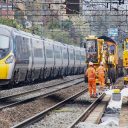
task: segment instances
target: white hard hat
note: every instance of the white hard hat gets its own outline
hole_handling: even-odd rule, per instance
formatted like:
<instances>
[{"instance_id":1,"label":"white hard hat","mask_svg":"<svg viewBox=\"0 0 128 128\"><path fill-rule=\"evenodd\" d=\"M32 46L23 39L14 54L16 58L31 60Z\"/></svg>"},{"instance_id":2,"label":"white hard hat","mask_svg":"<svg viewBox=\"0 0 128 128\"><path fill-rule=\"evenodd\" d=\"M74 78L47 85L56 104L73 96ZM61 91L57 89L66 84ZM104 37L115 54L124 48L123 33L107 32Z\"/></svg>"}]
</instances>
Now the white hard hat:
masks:
<instances>
[{"instance_id":1,"label":"white hard hat","mask_svg":"<svg viewBox=\"0 0 128 128\"><path fill-rule=\"evenodd\" d=\"M93 62L89 62L90 67L92 65L93 67Z\"/></svg>"},{"instance_id":2,"label":"white hard hat","mask_svg":"<svg viewBox=\"0 0 128 128\"><path fill-rule=\"evenodd\" d=\"M101 61L100 65L104 65L103 61L102 63Z\"/></svg>"}]
</instances>

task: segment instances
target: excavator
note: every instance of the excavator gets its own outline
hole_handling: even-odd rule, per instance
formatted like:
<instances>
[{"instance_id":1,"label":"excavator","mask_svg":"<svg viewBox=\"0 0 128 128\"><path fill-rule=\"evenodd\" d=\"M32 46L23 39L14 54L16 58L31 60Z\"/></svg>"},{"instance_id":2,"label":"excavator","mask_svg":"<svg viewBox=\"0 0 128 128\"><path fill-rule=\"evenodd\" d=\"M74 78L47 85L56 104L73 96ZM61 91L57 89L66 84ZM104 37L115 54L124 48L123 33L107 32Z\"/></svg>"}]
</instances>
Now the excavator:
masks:
<instances>
[{"instance_id":1,"label":"excavator","mask_svg":"<svg viewBox=\"0 0 128 128\"><path fill-rule=\"evenodd\" d=\"M94 66L96 70L99 66L101 61L102 62L104 63L105 70L106 68L106 73L105 82L106 84L112 82L110 83L114 83L116 80L116 79L118 72L118 46L115 41L110 38L106 36L97 37L93 35L91 35L87 37L86 38L85 46L84 46L86 49L87 63L86 61L87 65L90 61L94 63ZM98 79L96 79L96 83L99 84Z\"/></svg>"}]
</instances>

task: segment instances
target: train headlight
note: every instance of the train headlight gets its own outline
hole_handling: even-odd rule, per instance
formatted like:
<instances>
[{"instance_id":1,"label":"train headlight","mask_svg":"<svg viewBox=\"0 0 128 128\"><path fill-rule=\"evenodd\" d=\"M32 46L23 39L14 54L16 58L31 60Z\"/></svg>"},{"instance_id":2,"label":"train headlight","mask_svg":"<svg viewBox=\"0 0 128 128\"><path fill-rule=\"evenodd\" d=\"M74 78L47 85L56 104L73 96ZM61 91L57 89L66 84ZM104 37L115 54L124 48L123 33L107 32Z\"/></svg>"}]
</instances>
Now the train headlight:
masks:
<instances>
[{"instance_id":1,"label":"train headlight","mask_svg":"<svg viewBox=\"0 0 128 128\"><path fill-rule=\"evenodd\" d=\"M14 56L12 55L8 57L5 62L7 64L12 63L14 60Z\"/></svg>"}]
</instances>

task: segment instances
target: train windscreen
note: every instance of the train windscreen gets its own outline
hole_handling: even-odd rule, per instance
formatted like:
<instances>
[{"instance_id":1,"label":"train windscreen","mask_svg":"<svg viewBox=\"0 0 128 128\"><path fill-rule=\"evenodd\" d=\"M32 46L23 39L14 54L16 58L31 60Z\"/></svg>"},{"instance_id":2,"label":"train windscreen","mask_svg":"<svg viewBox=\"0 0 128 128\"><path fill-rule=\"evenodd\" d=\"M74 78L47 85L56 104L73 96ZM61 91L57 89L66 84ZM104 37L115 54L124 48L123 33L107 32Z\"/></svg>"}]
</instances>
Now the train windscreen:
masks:
<instances>
[{"instance_id":1,"label":"train windscreen","mask_svg":"<svg viewBox=\"0 0 128 128\"><path fill-rule=\"evenodd\" d=\"M91 61L91 62L96 63L98 62L98 50L97 41L95 40L87 40L86 43L87 57L87 63Z\"/></svg>"},{"instance_id":2,"label":"train windscreen","mask_svg":"<svg viewBox=\"0 0 128 128\"><path fill-rule=\"evenodd\" d=\"M6 56L7 52L8 54L9 46L9 37L6 36L0 35L0 59L1 59Z\"/></svg>"},{"instance_id":3,"label":"train windscreen","mask_svg":"<svg viewBox=\"0 0 128 128\"><path fill-rule=\"evenodd\" d=\"M115 53L115 47L116 46L112 45L110 46L109 47L109 53L114 55Z\"/></svg>"}]
</instances>

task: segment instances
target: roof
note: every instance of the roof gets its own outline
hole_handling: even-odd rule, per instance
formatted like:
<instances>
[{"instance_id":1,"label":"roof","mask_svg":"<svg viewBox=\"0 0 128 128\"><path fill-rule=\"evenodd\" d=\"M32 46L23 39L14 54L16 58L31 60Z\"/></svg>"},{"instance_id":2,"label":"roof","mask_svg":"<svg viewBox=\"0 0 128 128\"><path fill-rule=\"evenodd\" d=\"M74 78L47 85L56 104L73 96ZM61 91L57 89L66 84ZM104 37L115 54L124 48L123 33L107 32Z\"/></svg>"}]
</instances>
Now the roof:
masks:
<instances>
[{"instance_id":1,"label":"roof","mask_svg":"<svg viewBox=\"0 0 128 128\"><path fill-rule=\"evenodd\" d=\"M109 37L105 36L101 36L97 38L100 39L104 39L104 41L109 41L115 43L116 44L118 43Z\"/></svg>"}]
</instances>

